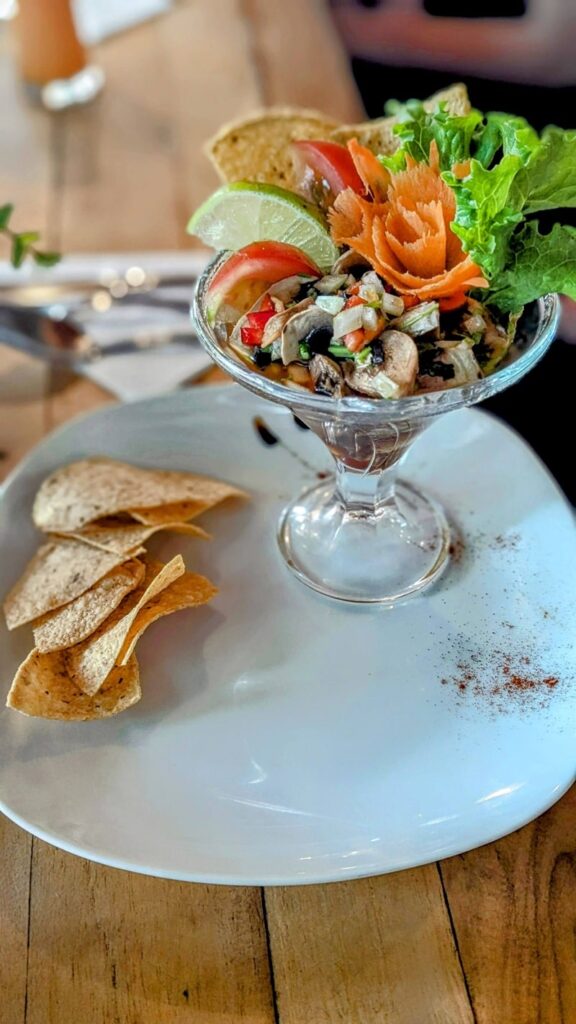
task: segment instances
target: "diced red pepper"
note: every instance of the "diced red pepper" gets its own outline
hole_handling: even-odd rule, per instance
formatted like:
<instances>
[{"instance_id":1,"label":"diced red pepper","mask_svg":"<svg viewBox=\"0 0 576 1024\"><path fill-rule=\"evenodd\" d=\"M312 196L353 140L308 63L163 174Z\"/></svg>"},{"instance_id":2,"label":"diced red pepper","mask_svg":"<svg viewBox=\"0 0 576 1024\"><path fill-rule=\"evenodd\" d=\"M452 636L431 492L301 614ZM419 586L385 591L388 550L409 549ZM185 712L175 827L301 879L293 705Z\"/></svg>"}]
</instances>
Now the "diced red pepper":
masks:
<instances>
[{"instance_id":1,"label":"diced red pepper","mask_svg":"<svg viewBox=\"0 0 576 1024\"><path fill-rule=\"evenodd\" d=\"M270 295L266 294L261 301L258 312L275 312L275 308Z\"/></svg>"},{"instance_id":2,"label":"diced red pepper","mask_svg":"<svg viewBox=\"0 0 576 1024\"><path fill-rule=\"evenodd\" d=\"M261 311L248 313L247 316L248 326L252 328L263 330L266 324L274 314L274 310L271 311L267 310L265 311Z\"/></svg>"},{"instance_id":3,"label":"diced red pepper","mask_svg":"<svg viewBox=\"0 0 576 1024\"><path fill-rule=\"evenodd\" d=\"M243 326L241 329L241 340L243 345L250 347L257 347L261 344L263 330L257 327Z\"/></svg>"},{"instance_id":4,"label":"diced red pepper","mask_svg":"<svg viewBox=\"0 0 576 1024\"><path fill-rule=\"evenodd\" d=\"M346 302L344 308L346 309L354 307L360 305L365 305L366 301L358 295L352 295Z\"/></svg>"}]
</instances>

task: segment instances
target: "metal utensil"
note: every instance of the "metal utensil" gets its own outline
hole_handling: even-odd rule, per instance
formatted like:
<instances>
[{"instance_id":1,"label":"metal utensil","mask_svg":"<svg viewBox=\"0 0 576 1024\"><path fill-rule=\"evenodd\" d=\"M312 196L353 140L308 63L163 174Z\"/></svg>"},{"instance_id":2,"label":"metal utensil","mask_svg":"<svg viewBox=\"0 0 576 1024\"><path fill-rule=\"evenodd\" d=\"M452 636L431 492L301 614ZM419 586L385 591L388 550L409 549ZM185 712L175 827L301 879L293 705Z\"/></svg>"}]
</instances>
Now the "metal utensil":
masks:
<instances>
[{"instance_id":1,"label":"metal utensil","mask_svg":"<svg viewBox=\"0 0 576 1024\"><path fill-rule=\"evenodd\" d=\"M104 344L99 343L84 330L81 323L68 314L58 317L37 309L22 306L0 305L0 342L44 358L68 364L92 362L103 357L162 347L173 341L189 343L196 339L191 324L189 330L176 329L158 324L144 333L140 331L132 337L123 338Z\"/></svg>"}]
</instances>

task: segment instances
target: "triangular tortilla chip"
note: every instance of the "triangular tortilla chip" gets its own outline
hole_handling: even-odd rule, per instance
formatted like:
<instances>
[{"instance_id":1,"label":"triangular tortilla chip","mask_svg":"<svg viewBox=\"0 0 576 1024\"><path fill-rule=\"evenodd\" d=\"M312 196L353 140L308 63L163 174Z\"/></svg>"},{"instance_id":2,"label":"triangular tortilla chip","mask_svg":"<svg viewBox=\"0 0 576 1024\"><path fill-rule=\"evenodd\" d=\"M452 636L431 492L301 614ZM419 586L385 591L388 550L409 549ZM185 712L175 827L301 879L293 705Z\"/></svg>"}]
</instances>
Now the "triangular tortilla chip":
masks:
<instances>
[{"instance_id":1,"label":"triangular tortilla chip","mask_svg":"<svg viewBox=\"0 0 576 1024\"><path fill-rule=\"evenodd\" d=\"M62 651L43 654L34 649L19 668L7 697L7 706L29 716L70 721L98 719L117 714L134 704L141 698L138 661L134 655L124 667L114 667L98 693L91 697L81 692L68 677L65 655Z\"/></svg>"},{"instance_id":2,"label":"triangular tortilla chip","mask_svg":"<svg viewBox=\"0 0 576 1024\"><path fill-rule=\"evenodd\" d=\"M90 695L96 693L102 685L118 660L133 621L141 608L185 571L184 563L181 556L177 556L165 565L152 561L147 563L145 576L140 586L126 597L113 613L92 636L80 644L66 650L66 662L68 675L81 691Z\"/></svg>"},{"instance_id":3,"label":"triangular tortilla chip","mask_svg":"<svg viewBox=\"0 0 576 1024\"><path fill-rule=\"evenodd\" d=\"M140 548L154 533L163 530L186 534L204 539L210 539L210 535L200 527L181 521L172 521L168 516L168 521L164 521L156 525L144 525L119 522L113 525L92 526L88 525L77 531L67 534L58 534L58 536L70 537L84 542L100 549L120 554L129 554L136 549Z\"/></svg>"},{"instance_id":4,"label":"triangular tortilla chip","mask_svg":"<svg viewBox=\"0 0 576 1024\"><path fill-rule=\"evenodd\" d=\"M145 569L144 563L135 560L127 562L115 569L78 598L33 623L35 647L42 653L70 647L79 643L92 634L111 614L118 606L122 600L140 584L144 577Z\"/></svg>"},{"instance_id":5,"label":"triangular tortilla chip","mask_svg":"<svg viewBox=\"0 0 576 1024\"><path fill-rule=\"evenodd\" d=\"M277 108L271 107L225 125L205 146L205 151L222 180L228 182L243 180L271 183L294 191L298 185L294 172L290 150L290 141L301 139L328 139L332 131L338 128L338 123L326 115L317 111L295 108Z\"/></svg>"},{"instance_id":6,"label":"triangular tortilla chip","mask_svg":"<svg viewBox=\"0 0 576 1024\"><path fill-rule=\"evenodd\" d=\"M331 133L331 138L335 141L343 143L352 138L357 138L359 142L377 154L391 155L400 146L400 140L394 132L394 128L398 121L397 116L392 116L368 121L352 125L341 125ZM463 83L457 83L444 90L439 91L423 102L426 110L433 111L442 101L446 102L446 108L449 114L461 116L469 113L471 108L466 87Z\"/></svg>"},{"instance_id":7,"label":"triangular tortilla chip","mask_svg":"<svg viewBox=\"0 0 576 1024\"><path fill-rule=\"evenodd\" d=\"M130 510L131 516L142 524L160 529L168 527L169 522L173 520L175 516L182 522L195 518L210 509L213 503L202 501L189 501L147 508L136 508Z\"/></svg>"},{"instance_id":8,"label":"triangular tortilla chip","mask_svg":"<svg viewBox=\"0 0 576 1024\"><path fill-rule=\"evenodd\" d=\"M73 532L91 522L134 508L154 507L189 500L215 502L242 493L232 485L194 474L141 468L103 457L80 461L61 467L45 480L37 493L33 510L34 523L45 532Z\"/></svg>"},{"instance_id":9,"label":"triangular tortilla chip","mask_svg":"<svg viewBox=\"0 0 576 1024\"><path fill-rule=\"evenodd\" d=\"M4 611L8 628L13 629L66 604L78 597L129 557L115 554L92 547L73 539L58 538L42 545L6 598L4 604Z\"/></svg>"},{"instance_id":10,"label":"triangular tortilla chip","mask_svg":"<svg viewBox=\"0 0 576 1024\"><path fill-rule=\"evenodd\" d=\"M197 607L206 603L219 591L208 579L200 575L187 572L168 586L164 591L146 603L137 614L130 628L118 660L118 664L126 664L133 653L137 642L145 630L155 621L159 618L187 608Z\"/></svg>"}]
</instances>

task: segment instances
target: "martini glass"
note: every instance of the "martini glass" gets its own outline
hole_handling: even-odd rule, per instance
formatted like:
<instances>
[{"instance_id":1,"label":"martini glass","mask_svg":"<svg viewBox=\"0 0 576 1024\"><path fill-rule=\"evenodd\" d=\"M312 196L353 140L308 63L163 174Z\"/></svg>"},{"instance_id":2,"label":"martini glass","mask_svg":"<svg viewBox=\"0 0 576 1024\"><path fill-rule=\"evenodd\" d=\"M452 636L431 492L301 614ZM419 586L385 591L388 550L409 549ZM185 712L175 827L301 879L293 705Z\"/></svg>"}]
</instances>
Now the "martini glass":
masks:
<instances>
[{"instance_id":1,"label":"martini glass","mask_svg":"<svg viewBox=\"0 0 576 1024\"><path fill-rule=\"evenodd\" d=\"M450 535L447 517L440 504L401 476L404 459L417 436L439 416L483 400L517 382L540 360L553 340L560 315L560 303L556 295L543 296L535 305L535 324L523 342L517 343L497 372L473 383L398 399L371 400L361 396L331 397L274 382L240 360L218 337L206 312L206 296L211 280L230 254L222 252L212 261L200 279L194 301L194 317L200 341L215 362L244 387L270 401L287 407L323 441L333 457L335 474L297 496L282 514L278 529L278 544L288 567L304 583L327 596L356 603L393 604L425 588L440 575L449 557Z\"/></svg>"}]
</instances>

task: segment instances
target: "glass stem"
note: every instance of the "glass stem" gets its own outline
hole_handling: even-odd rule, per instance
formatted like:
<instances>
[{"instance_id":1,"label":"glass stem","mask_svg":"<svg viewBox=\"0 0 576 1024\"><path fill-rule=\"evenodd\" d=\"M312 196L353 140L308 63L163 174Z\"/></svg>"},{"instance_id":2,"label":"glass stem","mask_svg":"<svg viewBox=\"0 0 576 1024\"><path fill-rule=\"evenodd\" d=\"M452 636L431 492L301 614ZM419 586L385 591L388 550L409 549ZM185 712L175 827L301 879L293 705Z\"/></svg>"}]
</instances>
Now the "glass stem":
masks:
<instances>
[{"instance_id":1,"label":"glass stem","mask_svg":"<svg viewBox=\"0 0 576 1024\"><path fill-rule=\"evenodd\" d=\"M336 457L336 494L348 514L357 518L372 518L380 513L393 502L395 486L399 465L399 461L377 472L369 473L352 470Z\"/></svg>"}]
</instances>

